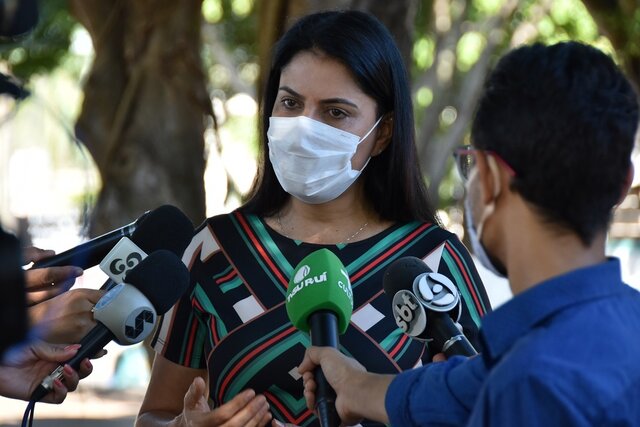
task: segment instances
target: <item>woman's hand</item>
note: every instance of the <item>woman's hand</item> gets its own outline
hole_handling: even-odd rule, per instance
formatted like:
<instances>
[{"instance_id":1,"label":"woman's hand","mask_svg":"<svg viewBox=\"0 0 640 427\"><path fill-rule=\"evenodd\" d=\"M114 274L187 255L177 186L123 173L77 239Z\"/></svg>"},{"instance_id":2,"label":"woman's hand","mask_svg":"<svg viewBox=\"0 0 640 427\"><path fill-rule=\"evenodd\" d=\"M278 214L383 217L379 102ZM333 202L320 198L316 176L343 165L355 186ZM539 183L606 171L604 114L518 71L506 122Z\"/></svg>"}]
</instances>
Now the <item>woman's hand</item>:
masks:
<instances>
[{"instance_id":1,"label":"woman's hand","mask_svg":"<svg viewBox=\"0 0 640 427\"><path fill-rule=\"evenodd\" d=\"M226 403L212 410L208 406L207 402L205 381L197 376L193 381L184 398L184 406L181 425L192 427L203 426L238 427L261 427L267 425L272 418L266 398L261 395L256 395L253 390L245 390Z\"/></svg>"}]
</instances>

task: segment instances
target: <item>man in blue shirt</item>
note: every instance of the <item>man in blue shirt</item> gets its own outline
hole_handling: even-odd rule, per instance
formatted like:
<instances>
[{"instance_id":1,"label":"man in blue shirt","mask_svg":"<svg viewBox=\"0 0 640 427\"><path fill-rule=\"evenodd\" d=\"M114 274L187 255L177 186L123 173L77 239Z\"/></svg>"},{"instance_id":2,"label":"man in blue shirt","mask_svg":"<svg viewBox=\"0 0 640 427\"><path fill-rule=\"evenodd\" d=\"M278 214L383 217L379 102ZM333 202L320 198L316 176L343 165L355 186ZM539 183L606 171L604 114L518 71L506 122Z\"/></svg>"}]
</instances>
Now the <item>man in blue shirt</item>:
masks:
<instances>
[{"instance_id":1,"label":"man in blue shirt","mask_svg":"<svg viewBox=\"0 0 640 427\"><path fill-rule=\"evenodd\" d=\"M329 348L310 348L300 366L308 405L315 404L313 368L320 364L326 377L337 393L336 407L345 424L354 424L364 417L401 427L438 425L497 426L640 426L640 293L621 282L619 261L605 257L605 239L613 208L625 197L634 173L630 159L639 120L637 98L626 79L608 56L593 48L569 41L551 46L534 45L518 48L501 59L486 83L472 127L473 145L456 150L456 158L467 188L466 215L474 254L489 268L508 277L514 298L483 318L481 355L468 359L458 356L395 376L366 373L358 363Z\"/></svg>"}]
</instances>

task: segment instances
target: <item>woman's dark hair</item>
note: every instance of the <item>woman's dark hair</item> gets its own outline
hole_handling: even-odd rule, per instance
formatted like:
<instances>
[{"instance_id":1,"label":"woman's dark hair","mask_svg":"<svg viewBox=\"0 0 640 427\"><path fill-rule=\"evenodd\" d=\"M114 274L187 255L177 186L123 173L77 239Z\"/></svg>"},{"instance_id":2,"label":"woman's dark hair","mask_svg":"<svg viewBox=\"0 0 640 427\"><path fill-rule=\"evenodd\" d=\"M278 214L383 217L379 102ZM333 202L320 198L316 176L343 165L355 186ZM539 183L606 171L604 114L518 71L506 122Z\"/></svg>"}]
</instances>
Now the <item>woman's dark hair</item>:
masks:
<instances>
[{"instance_id":1,"label":"woman's dark hair","mask_svg":"<svg viewBox=\"0 0 640 427\"><path fill-rule=\"evenodd\" d=\"M611 217L612 208L620 199L631 163L630 157L638 124L638 104L636 96L626 78L609 57L595 48L575 42L567 42L549 46L539 44L518 48L502 58L486 82L484 93L480 100L472 128L472 142L478 148L497 152L514 170L516 174L510 187L536 208L543 218L577 234L586 245L590 244L597 233L606 229Z\"/></svg>"},{"instance_id":2,"label":"woman's dark hair","mask_svg":"<svg viewBox=\"0 0 640 427\"><path fill-rule=\"evenodd\" d=\"M247 212L264 215L273 215L283 206L290 196L284 191L278 181L268 157L268 141L266 136L271 114L279 89L281 70L301 51L313 51L320 52L343 63L350 71L362 91L376 101L378 116L387 114L393 118L393 131L390 145L379 155L372 158L362 174L365 194L379 215L385 219L395 221L421 220L435 222L435 215L429 203L425 184L419 168L416 149L411 97L402 58L388 30L373 16L359 11L332 11L308 15L295 23L275 45L271 68L266 85L261 113L261 149L258 173L247 202L242 209Z\"/></svg>"}]
</instances>

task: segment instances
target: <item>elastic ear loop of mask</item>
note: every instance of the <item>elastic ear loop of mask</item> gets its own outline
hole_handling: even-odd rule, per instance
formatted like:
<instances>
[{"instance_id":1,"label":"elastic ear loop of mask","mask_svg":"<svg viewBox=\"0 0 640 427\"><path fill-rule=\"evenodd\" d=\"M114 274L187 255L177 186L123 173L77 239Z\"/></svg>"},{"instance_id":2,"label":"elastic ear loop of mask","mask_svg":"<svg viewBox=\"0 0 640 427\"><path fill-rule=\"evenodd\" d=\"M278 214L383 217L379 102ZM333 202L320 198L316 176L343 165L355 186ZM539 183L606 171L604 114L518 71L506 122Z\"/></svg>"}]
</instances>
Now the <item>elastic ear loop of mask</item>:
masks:
<instances>
[{"instance_id":1,"label":"elastic ear loop of mask","mask_svg":"<svg viewBox=\"0 0 640 427\"><path fill-rule=\"evenodd\" d=\"M494 212L495 208L495 201L500 193L501 189L500 182L500 177L499 173L498 166L495 159L488 153L486 157L488 166L493 176L493 185L494 189L493 200L484 210L478 226L477 233L479 240L482 235L482 233L486 218Z\"/></svg>"}]
</instances>

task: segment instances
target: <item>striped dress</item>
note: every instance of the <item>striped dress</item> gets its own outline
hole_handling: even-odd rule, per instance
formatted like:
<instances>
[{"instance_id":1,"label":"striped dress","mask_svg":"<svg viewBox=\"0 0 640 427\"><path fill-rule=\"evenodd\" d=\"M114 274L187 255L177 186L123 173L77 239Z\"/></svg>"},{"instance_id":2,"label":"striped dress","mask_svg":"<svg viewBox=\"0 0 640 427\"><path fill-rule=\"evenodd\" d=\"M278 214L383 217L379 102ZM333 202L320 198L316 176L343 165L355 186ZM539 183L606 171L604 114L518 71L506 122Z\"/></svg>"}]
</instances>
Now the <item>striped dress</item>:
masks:
<instances>
[{"instance_id":1,"label":"striped dress","mask_svg":"<svg viewBox=\"0 0 640 427\"><path fill-rule=\"evenodd\" d=\"M431 269L446 275L459 287L463 302L461 322L470 341L477 346L477 334L481 316L490 310L489 300L468 252L455 235L433 224L420 222L396 224L376 235L361 241L338 245L320 245L291 240L272 229L259 217L236 211L208 219L197 231L183 258L191 273L191 287L176 305L164 317L153 341L154 348L170 361L192 368L208 369L211 399L214 407L226 402L245 388L251 388L265 395L275 419L301 426L317 426L316 416L306 408L301 378L296 369L310 343L309 335L296 330L288 319L284 304L288 281L294 268L307 255L320 248L328 248L338 256L348 271L353 288L354 310L348 330L340 339L340 351L360 361L370 372L395 373L417 366L430 359L424 343L410 339L397 327L391 313L390 299L383 293L382 278L387 266L399 257L414 256L424 259ZM379 424L364 421L363 425L371 426Z\"/></svg>"}]
</instances>

